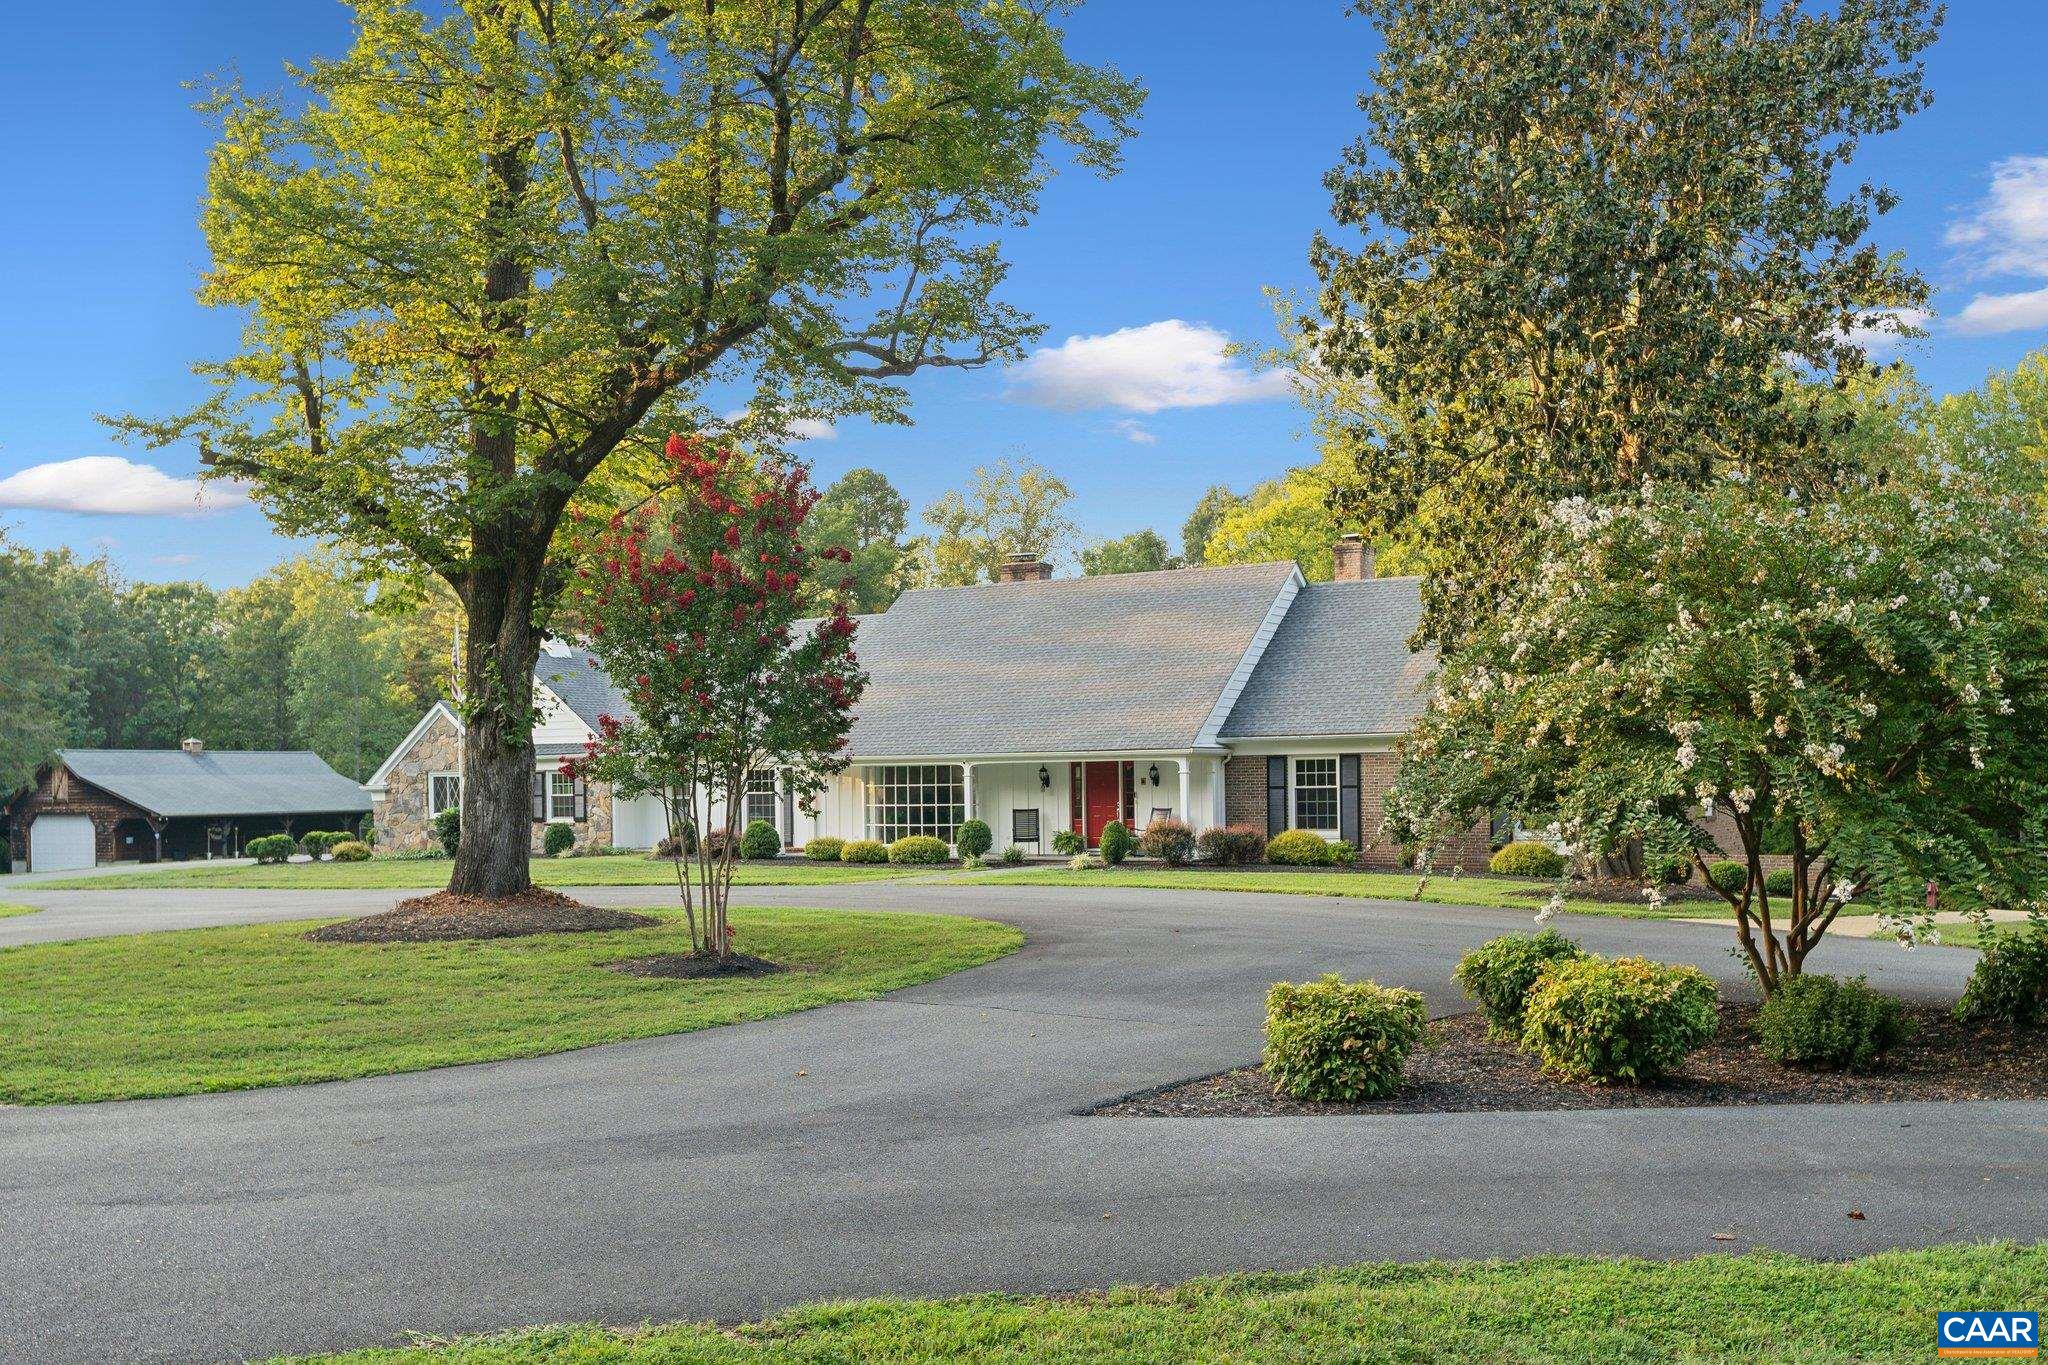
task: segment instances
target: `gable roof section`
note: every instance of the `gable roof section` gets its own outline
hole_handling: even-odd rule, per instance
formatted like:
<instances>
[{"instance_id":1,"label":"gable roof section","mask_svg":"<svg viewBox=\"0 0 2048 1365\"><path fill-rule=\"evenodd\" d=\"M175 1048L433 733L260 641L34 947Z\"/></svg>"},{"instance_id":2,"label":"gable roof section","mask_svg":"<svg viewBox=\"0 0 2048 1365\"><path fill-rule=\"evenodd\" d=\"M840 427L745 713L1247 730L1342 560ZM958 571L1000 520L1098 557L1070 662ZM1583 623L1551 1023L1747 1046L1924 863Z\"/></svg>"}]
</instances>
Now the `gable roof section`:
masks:
<instances>
[{"instance_id":1,"label":"gable roof section","mask_svg":"<svg viewBox=\"0 0 2048 1365\"><path fill-rule=\"evenodd\" d=\"M1195 748L1281 596L1298 573L1291 562L910 591L879 615L862 619L853 647L871 679L858 710L848 747L855 757L894 758L1182 752Z\"/></svg>"},{"instance_id":2,"label":"gable roof section","mask_svg":"<svg viewBox=\"0 0 2048 1365\"><path fill-rule=\"evenodd\" d=\"M208 751L194 756L181 750L99 750L59 749L58 759L78 778L156 815L169 817L369 812L372 803L365 787L337 773L311 751Z\"/></svg>"},{"instance_id":3,"label":"gable roof section","mask_svg":"<svg viewBox=\"0 0 2048 1365\"><path fill-rule=\"evenodd\" d=\"M437 718L444 716L460 735L463 731L463 723L446 701L437 701L422 716L409 733L395 747L364 784L365 788L373 793L387 790L390 772L421 739L433 725Z\"/></svg>"},{"instance_id":4,"label":"gable roof section","mask_svg":"<svg viewBox=\"0 0 2048 1365\"><path fill-rule=\"evenodd\" d=\"M1411 651L1408 642L1421 618L1420 580L1412 577L1309 584L1299 592L1222 728L1223 738L1283 738L1329 736L1390 736L1405 733L1427 705L1427 682L1435 656Z\"/></svg>"},{"instance_id":5,"label":"gable roof section","mask_svg":"<svg viewBox=\"0 0 2048 1365\"><path fill-rule=\"evenodd\" d=\"M571 712L595 733L599 717L607 714L621 721L631 719L635 713L630 700L612 682L587 649L565 644L558 653L542 652L534 669L535 680L553 692Z\"/></svg>"}]
</instances>

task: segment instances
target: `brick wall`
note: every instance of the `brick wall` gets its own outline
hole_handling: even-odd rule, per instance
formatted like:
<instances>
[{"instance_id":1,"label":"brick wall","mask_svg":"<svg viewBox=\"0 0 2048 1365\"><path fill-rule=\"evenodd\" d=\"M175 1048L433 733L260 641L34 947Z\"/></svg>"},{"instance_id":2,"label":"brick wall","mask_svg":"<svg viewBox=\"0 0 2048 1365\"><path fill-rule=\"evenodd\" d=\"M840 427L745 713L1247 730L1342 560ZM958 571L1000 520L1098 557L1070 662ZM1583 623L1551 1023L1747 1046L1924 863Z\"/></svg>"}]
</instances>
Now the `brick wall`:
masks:
<instances>
[{"instance_id":1,"label":"brick wall","mask_svg":"<svg viewBox=\"0 0 2048 1365\"><path fill-rule=\"evenodd\" d=\"M1379 835L1386 795L1398 771L1398 756L1390 752L1360 754L1360 864L1381 869L1402 866L1402 850ZM1231 757L1225 765L1226 821L1232 825L1244 824L1263 830L1267 828L1267 759L1263 754ZM1469 871L1483 870L1491 854L1488 827L1483 821L1465 834L1447 841L1438 850L1436 865L1443 871L1457 866Z\"/></svg>"},{"instance_id":2,"label":"brick wall","mask_svg":"<svg viewBox=\"0 0 2048 1365\"><path fill-rule=\"evenodd\" d=\"M1249 825L1262 831L1267 828L1267 769L1265 756L1245 756L1226 759L1224 775L1226 823L1230 825Z\"/></svg>"}]
</instances>

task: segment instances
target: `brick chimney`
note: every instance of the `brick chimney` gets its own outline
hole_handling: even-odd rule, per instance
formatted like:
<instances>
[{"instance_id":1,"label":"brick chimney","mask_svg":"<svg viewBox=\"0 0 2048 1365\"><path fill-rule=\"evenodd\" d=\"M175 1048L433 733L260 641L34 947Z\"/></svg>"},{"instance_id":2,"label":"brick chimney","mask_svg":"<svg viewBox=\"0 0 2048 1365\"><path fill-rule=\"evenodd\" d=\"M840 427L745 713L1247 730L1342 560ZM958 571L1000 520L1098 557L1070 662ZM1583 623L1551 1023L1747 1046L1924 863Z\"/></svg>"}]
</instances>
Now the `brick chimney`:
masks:
<instances>
[{"instance_id":1,"label":"brick chimney","mask_svg":"<svg viewBox=\"0 0 2048 1365\"><path fill-rule=\"evenodd\" d=\"M1375 559L1373 547L1358 532L1341 534L1334 546L1334 581L1360 581L1375 577Z\"/></svg>"},{"instance_id":2,"label":"brick chimney","mask_svg":"<svg viewBox=\"0 0 2048 1365\"><path fill-rule=\"evenodd\" d=\"M203 741L197 738L187 738L181 742L181 750L188 755L199 756L204 754L205 748Z\"/></svg>"},{"instance_id":3,"label":"brick chimney","mask_svg":"<svg viewBox=\"0 0 2048 1365\"><path fill-rule=\"evenodd\" d=\"M1037 555L1029 553L1014 553L1007 556L997 570L997 583L1008 583L1046 581L1052 577L1052 565Z\"/></svg>"}]
</instances>

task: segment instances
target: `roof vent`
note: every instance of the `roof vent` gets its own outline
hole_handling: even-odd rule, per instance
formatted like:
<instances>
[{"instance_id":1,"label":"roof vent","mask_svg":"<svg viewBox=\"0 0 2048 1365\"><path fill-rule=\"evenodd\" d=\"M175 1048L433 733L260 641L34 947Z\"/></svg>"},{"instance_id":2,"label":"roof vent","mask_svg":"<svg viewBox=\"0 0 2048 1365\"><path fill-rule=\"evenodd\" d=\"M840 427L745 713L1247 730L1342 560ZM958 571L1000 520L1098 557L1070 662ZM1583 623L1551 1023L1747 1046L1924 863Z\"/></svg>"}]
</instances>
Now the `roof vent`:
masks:
<instances>
[{"instance_id":1,"label":"roof vent","mask_svg":"<svg viewBox=\"0 0 2048 1365\"><path fill-rule=\"evenodd\" d=\"M997 583L1013 583L1049 580L1052 576L1052 565L1036 553L1011 553L997 569Z\"/></svg>"},{"instance_id":2,"label":"roof vent","mask_svg":"<svg viewBox=\"0 0 2048 1365\"><path fill-rule=\"evenodd\" d=\"M181 750L188 755L199 756L204 754L205 748L203 741L197 738L187 738L181 742Z\"/></svg>"},{"instance_id":3,"label":"roof vent","mask_svg":"<svg viewBox=\"0 0 2048 1365\"><path fill-rule=\"evenodd\" d=\"M1361 534L1354 532L1341 535L1334 545L1334 580L1339 582L1368 580L1375 577L1375 557L1373 548Z\"/></svg>"}]
</instances>

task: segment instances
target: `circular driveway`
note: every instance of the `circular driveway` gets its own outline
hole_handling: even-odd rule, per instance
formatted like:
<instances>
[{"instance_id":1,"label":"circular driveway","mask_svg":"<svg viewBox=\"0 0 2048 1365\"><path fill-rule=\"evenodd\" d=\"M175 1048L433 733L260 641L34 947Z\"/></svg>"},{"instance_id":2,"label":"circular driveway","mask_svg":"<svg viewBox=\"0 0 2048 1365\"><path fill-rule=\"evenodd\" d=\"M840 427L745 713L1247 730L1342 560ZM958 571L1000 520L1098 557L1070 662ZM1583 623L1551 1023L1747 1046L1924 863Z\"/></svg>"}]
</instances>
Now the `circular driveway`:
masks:
<instances>
[{"instance_id":1,"label":"circular driveway","mask_svg":"<svg viewBox=\"0 0 2048 1365\"><path fill-rule=\"evenodd\" d=\"M299 1088L0 1114L0 1357L45 1360L239 1358L563 1320L752 1319L797 1302L858 1295L1054 1290L1366 1259L1612 1252L1665 1257L1757 1245L1826 1256L1953 1240L2048 1238L2048 1103L1913 1104L1229 1120L1076 1118L1094 1100L1254 1060L1266 985L1330 970L1423 989L1437 1013L1465 1007L1447 973L1460 950L1529 921L1521 912L1277 895L883 883L736 892L747 902L964 912L1019 924L1028 944L1012 958L892 995L734 1027L547 1057ZM162 927L208 916L275 918L380 909L401 894L122 893L135 918ZM1958 994L1975 954L1846 941L1824 945L1812 964L1930 1000ZM1590 948L1690 961L1739 983L1727 928L1570 916L1560 926ZM25 894L50 910L0 927L104 925L116 892ZM660 902L659 888L579 892L605 905Z\"/></svg>"}]
</instances>

